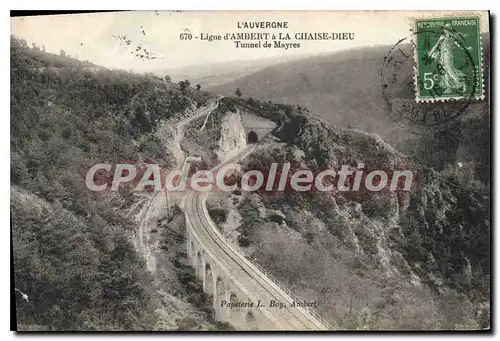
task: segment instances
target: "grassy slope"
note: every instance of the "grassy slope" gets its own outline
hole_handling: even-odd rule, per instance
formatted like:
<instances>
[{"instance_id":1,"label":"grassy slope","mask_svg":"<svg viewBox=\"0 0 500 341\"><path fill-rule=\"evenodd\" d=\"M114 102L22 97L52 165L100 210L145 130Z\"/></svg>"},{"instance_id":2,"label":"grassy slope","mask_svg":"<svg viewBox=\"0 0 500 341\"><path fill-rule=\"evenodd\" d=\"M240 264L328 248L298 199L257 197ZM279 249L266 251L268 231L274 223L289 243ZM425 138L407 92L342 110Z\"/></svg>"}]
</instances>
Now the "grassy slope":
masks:
<instances>
[{"instance_id":1,"label":"grassy slope","mask_svg":"<svg viewBox=\"0 0 500 341\"><path fill-rule=\"evenodd\" d=\"M387 128L387 117L384 112L384 105L381 93L379 74L384 55L388 53L386 48L375 48L363 50L343 52L331 55L323 55L274 65L229 83L213 87L213 91L223 94L231 94L238 87L242 90L243 94L260 100L304 105L312 111L319 115L327 122L343 126L350 124L355 128L370 131L380 131L386 134L390 132Z\"/></svg>"},{"instance_id":2,"label":"grassy slope","mask_svg":"<svg viewBox=\"0 0 500 341\"><path fill-rule=\"evenodd\" d=\"M297 58L295 57L272 57L254 60L231 61L229 62L194 65L172 69L159 69L151 71L162 77L169 75L175 81L179 81L187 79L191 80L192 84L194 85L199 83L203 88L229 82L262 69L270 65Z\"/></svg>"},{"instance_id":3,"label":"grassy slope","mask_svg":"<svg viewBox=\"0 0 500 341\"><path fill-rule=\"evenodd\" d=\"M250 96L258 100L279 103L299 104L306 107L325 122L344 127L350 127L379 134L385 139L398 147L410 137L406 126L396 126L387 112L386 104L382 96L381 79L380 74L384 59L390 49L390 45L351 50L276 64L254 73L228 83L210 87L209 90L225 95L233 94L236 88L240 88L245 96ZM405 69L401 70L398 84L406 84L412 80L412 63L405 63ZM391 94L392 99L414 99L409 87L402 87L402 89ZM488 70L489 60L488 40L485 39L485 69ZM470 112L482 112L484 109L482 105L471 104ZM410 55L409 46L401 46ZM488 75L486 75L486 84L488 84Z\"/></svg>"},{"instance_id":4,"label":"grassy slope","mask_svg":"<svg viewBox=\"0 0 500 341\"><path fill-rule=\"evenodd\" d=\"M69 58L50 54L25 46L21 40L11 37L11 204L15 286L30 296L29 304L17 296L17 320L19 329L42 330L149 330L167 325L171 328L197 329L201 325L211 325L205 312L192 321L167 321L172 317L167 316L159 322L155 312L159 301L152 277L145 269L144 261L139 257L128 238L135 226L126 213L134 198L128 191L95 193L88 190L84 183L85 171L95 163L140 162L156 162L168 166L170 159L154 134L158 122L182 111L194 102L201 105L210 95L188 89L182 92L173 87L167 88L160 79L149 75L141 76L122 71L111 71ZM190 289L196 282L189 267L171 267L175 270L169 276L183 278L173 282L179 299L195 310L206 301ZM183 262L184 258L168 254L165 262ZM179 240L177 247L181 249L185 245Z\"/></svg>"}]
</instances>

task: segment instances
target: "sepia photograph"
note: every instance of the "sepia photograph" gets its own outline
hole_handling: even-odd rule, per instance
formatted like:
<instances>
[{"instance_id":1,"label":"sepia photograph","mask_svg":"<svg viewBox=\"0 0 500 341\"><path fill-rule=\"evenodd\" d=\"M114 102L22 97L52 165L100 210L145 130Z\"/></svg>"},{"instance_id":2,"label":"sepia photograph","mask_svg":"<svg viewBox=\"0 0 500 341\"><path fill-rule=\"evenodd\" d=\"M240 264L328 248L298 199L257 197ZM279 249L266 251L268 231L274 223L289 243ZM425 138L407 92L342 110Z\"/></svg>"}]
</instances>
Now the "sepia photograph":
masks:
<instances>
[{"instance_id":1,"label":"sepia photograph","mask_svg":"<svg viewBox=\"0 0 500 341\"><path fill-rule=\"evenodd\" d=\"M277 331L378 332L460 331L491 332L491 219L490 12L484 11L163 11L159 10L74 13L12 12L10 19L10 176L11 318L16 332L112 331L203 332Z\"/></svg>"}]
</instances>

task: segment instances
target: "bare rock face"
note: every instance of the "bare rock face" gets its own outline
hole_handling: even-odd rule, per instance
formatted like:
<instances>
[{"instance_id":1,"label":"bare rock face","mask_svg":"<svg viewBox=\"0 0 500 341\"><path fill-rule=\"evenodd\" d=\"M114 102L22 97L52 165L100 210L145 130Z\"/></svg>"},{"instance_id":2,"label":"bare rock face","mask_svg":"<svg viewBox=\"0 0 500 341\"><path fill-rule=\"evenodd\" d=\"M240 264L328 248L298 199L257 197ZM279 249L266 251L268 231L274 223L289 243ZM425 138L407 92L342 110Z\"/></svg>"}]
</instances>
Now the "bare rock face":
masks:
<instances>
[{"instance_id":1,"label":"bare rock face","mask_svg":"<svg viewBox=\"0 0 500 341\"><path fill-rule=\"evenodd\" d=\"M217 158L221 161L234 155L246 147L247 143L247 138L241 117L238 113L229 112L221 119L220 136L216 152Z\"/></svg>"}]
</instances>

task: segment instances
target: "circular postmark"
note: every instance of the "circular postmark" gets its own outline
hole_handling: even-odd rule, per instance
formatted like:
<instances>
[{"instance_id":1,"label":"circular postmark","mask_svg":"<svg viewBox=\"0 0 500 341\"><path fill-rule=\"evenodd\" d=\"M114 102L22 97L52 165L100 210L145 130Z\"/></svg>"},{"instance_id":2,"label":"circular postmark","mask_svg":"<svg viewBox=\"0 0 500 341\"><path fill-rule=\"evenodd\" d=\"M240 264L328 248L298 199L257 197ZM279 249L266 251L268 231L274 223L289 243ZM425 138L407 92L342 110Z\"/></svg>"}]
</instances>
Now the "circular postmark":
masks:
<instances>
[{"instance_id":1,"label":"circular postmark","mask_svg":"<svg viewBox=\"0 0 500 341\"><path fill-rule=\"evenodd\" d=\"M480 86L477 72L466 72L460 71L477 70L478 66L468 49L454 32L450 29L427 29L414 32L409 36L401 39L392 47L384 58L381 73L381 89L387 112L394 122L407 128L415 127L420 129L445 130L453 127L461 117L466 114L469 106L476 96ZM457 65L449 62L451 47L460 50L461 60L454 61ZM419 96L424 91L429 97L425 100L420 100ZM419 73L419 67L427 69L422 78ZM451 97L447 95L452 88L455 94ZM448 46L442 47L444 40ZM427 45L427 50L420 45Z\"/></svg>"}]
</instances>

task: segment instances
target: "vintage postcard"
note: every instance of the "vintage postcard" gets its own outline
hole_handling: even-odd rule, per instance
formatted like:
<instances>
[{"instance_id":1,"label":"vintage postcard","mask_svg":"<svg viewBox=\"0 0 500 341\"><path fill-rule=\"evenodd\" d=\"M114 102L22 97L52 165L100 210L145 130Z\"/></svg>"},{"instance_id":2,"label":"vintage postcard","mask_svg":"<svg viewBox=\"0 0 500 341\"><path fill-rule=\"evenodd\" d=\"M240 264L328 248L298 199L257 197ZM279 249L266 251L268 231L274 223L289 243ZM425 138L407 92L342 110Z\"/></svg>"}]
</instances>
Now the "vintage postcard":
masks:
<instances>
[{"instance_id":1,"label":"vintage postcard","mask_svg":"<svg viewBox=\"0 0 500 341\"><path fill-rule=\"evenodd\" d=\"M16 331L462 331L490 331L491 185L490 66L490 20L488 11L133 11L58 15L23 15L11 17L11 155L10 208L14 282L11 292Z\"/></svg>"}]
</instances>

